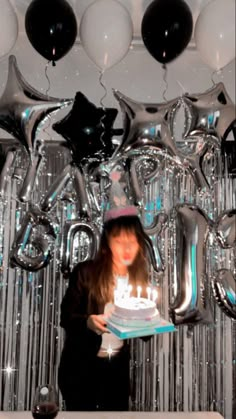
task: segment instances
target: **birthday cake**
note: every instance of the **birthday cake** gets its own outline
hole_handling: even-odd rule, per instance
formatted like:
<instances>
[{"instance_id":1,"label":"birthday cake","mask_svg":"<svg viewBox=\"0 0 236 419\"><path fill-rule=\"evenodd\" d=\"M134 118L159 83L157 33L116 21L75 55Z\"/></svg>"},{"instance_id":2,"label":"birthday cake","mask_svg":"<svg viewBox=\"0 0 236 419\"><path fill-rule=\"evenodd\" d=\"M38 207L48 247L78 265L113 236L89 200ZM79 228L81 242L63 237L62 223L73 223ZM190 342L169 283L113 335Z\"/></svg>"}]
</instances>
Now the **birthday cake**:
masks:
<instances>
[{"instance_id":1,"label":"birthday cake","mask_svg":"<svg viewBox=\"0 0 236 419\"><path fill-rule=\"evenodd\" d=\"M114 323L124 326L133 327L142 327L151 326L156 323L159 317L159 313L156 307L155 302L151 300L146 298L136 297L131 297L129 298L121 298L114 302L113 309L109 317L109 320Z\"/></svg>"}]
</instances>

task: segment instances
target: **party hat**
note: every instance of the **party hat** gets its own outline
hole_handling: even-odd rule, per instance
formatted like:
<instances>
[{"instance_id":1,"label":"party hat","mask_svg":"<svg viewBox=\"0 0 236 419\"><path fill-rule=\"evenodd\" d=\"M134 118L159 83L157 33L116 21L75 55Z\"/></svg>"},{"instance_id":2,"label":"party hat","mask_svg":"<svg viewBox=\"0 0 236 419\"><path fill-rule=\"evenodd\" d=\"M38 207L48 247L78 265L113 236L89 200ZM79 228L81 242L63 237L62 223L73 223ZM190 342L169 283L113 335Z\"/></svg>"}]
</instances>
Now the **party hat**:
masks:
<instances>
[{"instance_id":1,"label":"party hat","mask_svg":"<svg viewBox=\"0 0 236 419\"><path fill-rule=\"evenodd\" d=\"M120 182L121 174L120 172L115 170L110 173L111 185L109 193L109 202L107 203L107 207L104 216L104 222L120 217L125 216L138 216L138 212L136 207L130 203L128 198L125 193L123 188Z\"/></svg>"}]
</instances>

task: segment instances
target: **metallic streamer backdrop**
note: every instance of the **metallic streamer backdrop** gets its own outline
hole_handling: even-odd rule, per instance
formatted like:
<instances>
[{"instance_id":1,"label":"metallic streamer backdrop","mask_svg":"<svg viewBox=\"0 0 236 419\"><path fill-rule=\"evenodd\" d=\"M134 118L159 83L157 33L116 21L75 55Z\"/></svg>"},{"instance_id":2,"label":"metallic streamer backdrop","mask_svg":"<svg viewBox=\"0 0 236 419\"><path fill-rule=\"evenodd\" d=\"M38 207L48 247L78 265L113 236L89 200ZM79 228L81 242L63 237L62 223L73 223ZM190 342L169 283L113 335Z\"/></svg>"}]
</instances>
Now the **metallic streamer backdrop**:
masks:
<instances>
[{"instance_id":1,"label":"metallic streamer backdrop","mask_svg":"<svg viewBox=\"0 0 236 419\"><path fill-rule=\"evenodd\" d=\"M26 272L18 268L13 269L8 266L9 252L14 236L27 209L27 205L16 200L21 184L20 174L26 172L24 158L19 152L16 159L15 168L16 175L9 179L5 196L0 202L0 410L26 410L30 409L35 387L39 384L48 382L57 384L57 369L63 342L63 332L59 325L60 306L67 284L60 271L61 253L61 232L65 220L76 218L75 205L69 200L60 200L53 209L53 214L60 220L60 232L55 243L53 259L46 268L35 273ZM210 295L214 317L214 323L209 325L198 324L191 329L187 326L179 325L175 333L154 336L146 343L138 339L130 340L131 350L131 359L130 370L132 385L131 410L152 411L182 411L217 410L227 419L233 418L233 406L232 401L236 393L236 323L224 314ZM170 212L177 203L188 202L197 205L214 219L223 211L236 207L235 197L236 179L215 175L221 171L218 157L214 156L207 161L205 169L213 188L211 196L198 192L193 182L184 172L178 171L167 162L163 165L163 169L142 191L145 204L143 215L143 221L146 225L151 224L154 215L160 211ZM173 286L176 275L176 261L177 255L174 220L170 216L169 227L162 232L159 243L166 267L164 276L155 277L156 273L152 274L159 287L158 305L162 316L169 319L169 305L174 293ZM53 148L47 147L43 164L33 192L33 203L38 204L52 182L69 161L69 155L64 147ZM209 279L220 267L234 267L233 251L221 249L212 241L207 251L206 260ZM74 256L75 260L85 257L87 244L85 237L79 237L75 243ZM66 194L70 196L72 187L69 183Z\"/></svg>"}]
</instances>

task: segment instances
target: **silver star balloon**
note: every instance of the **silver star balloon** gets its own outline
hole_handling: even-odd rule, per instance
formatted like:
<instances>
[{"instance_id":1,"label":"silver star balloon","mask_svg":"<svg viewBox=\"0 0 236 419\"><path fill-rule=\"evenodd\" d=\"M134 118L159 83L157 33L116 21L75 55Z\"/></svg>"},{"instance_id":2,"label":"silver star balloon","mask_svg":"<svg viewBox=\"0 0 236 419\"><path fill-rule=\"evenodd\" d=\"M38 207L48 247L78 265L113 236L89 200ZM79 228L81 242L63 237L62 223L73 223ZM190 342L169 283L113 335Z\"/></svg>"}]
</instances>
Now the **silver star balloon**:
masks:
<instances>
[{"instance_id":1,"label":"silver star balloon","mask_svg":"<svg viewBox=\"0 0 236 419\"><path fill-rule=\"evenodd\" d=\"M42 158L41 150L42 142L37 136L40 132L41 126L49 114L59 110L64 107L72 103L73 99L59 99L42 94L35 89L26 82L19 70L15 56L11 55L9 58L9 64L8 77L5 89L0 99L0 127L15 137L26 150L29 154L30 160L26 176L24 180L22 188L19 194L19 199L23 202L29 201L36 177Z\"/></svg>"},{"instance_id":2,"label":"silver star balloon","mask_svg":"<svg viewBox=\"0 0 236 419\"><path fill-rule=\"evenodd\" d=\"M151 147L159 150L164 153L167 152L178 161L178 151L171 134L169 123L178 105L178 98L164 103L156 103L154 104L137 102L127 97L118 91L114 91L114 96L119 102L124 118L124 135L119 146L112 157L117 157L135 150L142 148L147 148Z\"/></svg>"},{"instance_id":3,"label":"silver star balloon","mask_svg":"<svg viewBox=\"0 0 236 419\"><path fill-rule=\"evenodd\" d=\"M125 155L129 156L141 153L151 153L153 156L153 151L159 155L167 157L191 175L194 182L199 190L205 189L209 189L210 186L203 171L202 162L203 164L203 158L212 146L212 140L211 136L206 134L204 138L196 135L194 139L196 144L195 149L187 154L182 152L176 143L173 132L174 121L176 113L182 102L182 98L176 98L167 102L161 103L145 103L137 102L127 97L118 91L114 91L114 96L119 102L123 114L124 124L124 135L119 146L112 157L118 159Z\"/></svg>"},{"instance_id":4,"label":"silver star balloon","mask_svg":"<svg viewBox=\"0 0 236 419\"><path fill-rule=\"evenodd\" d=\"M44 121L48 114L56 111L72 103L72 99L60 99L48 96L41 93L28 84L21 74L17 65L16 57L12 55L9 58L9 64L8 77L5 89L0 99L0 127L2 128L12 135L26 148L27 152L31 155L34 148L36 136L38 134L41 125Z\"/></svg>"},{"instance_id":5,"label":"silver star balloon","mask_svg":"<svg viewBox=\"0 0 236 419\"><path fill-rule=\"evenodd\" d=\"M183 100L189 111L188 126L185 133L185 137L207 134L217 138L219 142L227 136L229 131L236 119L236 109L234 104L229 96L223 83L220 82L205 92L200 94L186 94L183 96Z\"/></svg>"}]
</instances>

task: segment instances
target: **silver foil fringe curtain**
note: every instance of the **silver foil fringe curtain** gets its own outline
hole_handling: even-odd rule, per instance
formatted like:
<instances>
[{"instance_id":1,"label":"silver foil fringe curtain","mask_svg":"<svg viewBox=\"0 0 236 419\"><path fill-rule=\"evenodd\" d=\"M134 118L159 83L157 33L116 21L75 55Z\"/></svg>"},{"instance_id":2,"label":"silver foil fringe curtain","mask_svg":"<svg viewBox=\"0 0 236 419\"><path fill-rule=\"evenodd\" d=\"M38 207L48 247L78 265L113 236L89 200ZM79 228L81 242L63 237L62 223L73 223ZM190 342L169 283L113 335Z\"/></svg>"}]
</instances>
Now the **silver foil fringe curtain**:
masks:
<instances>
[{"instance_id":1,"label":"silver foil fringe curtain","mask_svg":"<svg viewBox=\"0 0 236 419\"><path fill-rule=\"evenodd\" d=\"M15 234L27 209L27 204L19 203L17 196L21 178L24 174L24 156L19 153L14 168L14 172L9 180L5 197L0 202L0 410L30 410L36 385L47 383L57 384L57 370L63 343L63 331L59 326L60 304L68 283L61 274L62 227L65 221L75 215L76 207L70 199L59 200L52 213L59 221L59 232L54 247L53 259L47 267L35 273L27 272L19 268L10 268L9 263L9 254ZM157 335L146 343L138 339L130 340L131 350L131 359L130 370L132 385L131 410L156 411L199 411L214 410L220 412L226 419L232 419L235 412L236 376L236 331L235 324L217 305L211 293L209 294L214 320L210 325L198 324L191 328L187 326L179 325L176 332ZM219 156L215 156L206 162L205 172L213 177L214 189L211 196L198 193L192 181L186 174L176 170L165 162L158 177L145 185L143 192L145 205L142 216L143 223L147 225L151 223L155 214L161 211L168 212L178 203L186 201L198 206L215 219L222 211L236 207L235 196L236 180L227 175L218 175L221 171ZM152 274L159 287L158 307L162 316L168 319L176 273L175 268L176 258L181 256L175 246L175 233L174 221L173 217L160 237L159 245L166 266L164 276L157 278ZM53 149L48 148L47 155L33 194L33 203L37 204L50 185L69 160L69 156L63 148ZM208 248L206 254L207 275L210 281L217 269L222 267L235 269L235 260L231 250L218 249L213 242ZM87 248L86 238L79 234L74 243L73 257L75 262L83 258ZM67 198L72 192L70 182L67 186Z\"/></svg>"}]
</instances>

